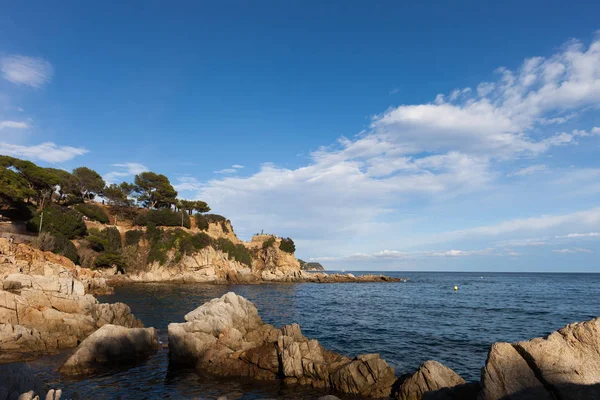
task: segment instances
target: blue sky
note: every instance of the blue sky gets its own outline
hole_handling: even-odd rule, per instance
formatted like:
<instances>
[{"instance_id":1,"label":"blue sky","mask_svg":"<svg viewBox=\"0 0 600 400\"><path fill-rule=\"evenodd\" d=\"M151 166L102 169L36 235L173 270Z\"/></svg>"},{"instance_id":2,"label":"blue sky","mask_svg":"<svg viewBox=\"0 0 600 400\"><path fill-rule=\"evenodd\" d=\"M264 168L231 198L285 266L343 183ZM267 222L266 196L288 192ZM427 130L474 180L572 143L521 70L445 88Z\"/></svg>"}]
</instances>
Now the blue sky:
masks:
<instances>
[{"instance_id":1,"label":"blue sky","mask_svg":"<svg viewBox=\"0 0 600 400\"><path fill-rule=\"evenodd\" d=\"M301 258L318 260L330 268L386 270L598 271L597 255L600 250L600 43L598 2L453 2L447 5L437 2L338 1L320 2L100 2L62 2L58 5L45 2L3 2L0 25L0 152L67 169L87 164L111 181L131 180L134 174L147 169L166 174L184 198L201 198L232 220L237 233L245 240L260 230L294 238Z\"/></svg>"}]
</instances>

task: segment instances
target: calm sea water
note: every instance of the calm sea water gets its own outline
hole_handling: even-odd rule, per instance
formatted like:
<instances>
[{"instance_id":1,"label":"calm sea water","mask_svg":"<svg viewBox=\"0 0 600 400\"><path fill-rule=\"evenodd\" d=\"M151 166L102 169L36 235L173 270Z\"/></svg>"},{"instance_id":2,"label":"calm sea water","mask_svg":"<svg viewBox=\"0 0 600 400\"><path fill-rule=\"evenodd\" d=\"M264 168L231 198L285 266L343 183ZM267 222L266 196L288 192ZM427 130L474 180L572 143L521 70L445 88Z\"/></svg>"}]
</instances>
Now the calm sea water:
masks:
<instances>
[{"instance_id":1,"label":"calm sea water","mask_svg":"<svg viewBox=\"0 0 600 400\"><path fill-rule=\"evenodd\" d=\"M517 341L545 335L569 323L600 316L600 274L411 273L407 272L385 274L410 278L408 283L343 284L278 284L225 286L189 284L141 284L117 288L115 295L101 298L105 302L126 302L145 325L158 328L161 341L167 342L167 323L183 321L183 315L207 301L231 290L253 301L264 321L279 326L298 321L306 337L318 339L324 347L346 355L376 352L396 368L397 375L414 371L424 360L435 359L452 368L468 380L478 380L480 368L484 365L490 344L497 341ZM200 377L193 373L167 374L167 350L161 350L147 361L129 370L78 380L65 380L55 371L68 353L42 359L30 364L52 387L62 387L68 397L77 394L82 398L110 399L177 398L212 399L225 394L228 398L313 398L326 394L306 388L290 387L275 383L259 383L241 380ZM458 293L453 290L454 284L460 287Z\"/></svg>"}]
</instances>

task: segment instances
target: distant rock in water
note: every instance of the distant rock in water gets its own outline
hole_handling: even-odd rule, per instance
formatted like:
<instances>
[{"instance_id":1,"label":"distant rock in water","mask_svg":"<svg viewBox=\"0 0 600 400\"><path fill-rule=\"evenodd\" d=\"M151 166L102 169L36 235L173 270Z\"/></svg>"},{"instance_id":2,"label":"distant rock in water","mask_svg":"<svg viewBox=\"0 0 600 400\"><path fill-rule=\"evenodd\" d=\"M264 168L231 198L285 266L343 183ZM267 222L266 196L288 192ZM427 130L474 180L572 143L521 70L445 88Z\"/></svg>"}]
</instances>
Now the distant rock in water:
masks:
<instances>
[{"instance_id":1,"label":"distant rock in water","mask_svg":"<svg viewBox=\"0 0 600 400\"><path fill-rule=\"evenodd\" d=\"M300 259L298 259L298 260L300 264L300 269L306 271L324 271L325 269L320 263L316 262L306 262Z\"/></svg>"},{"instance_id":2,"label":"distant rock in water","mask_svg":"<svg viewBox=\"0 0 600 400\"><path fill-rule=\"evenodd\" d=\"M186 323L171 323L168 328L170 365L194 365L200 374L206 373L232 377L250 377L261 380L271 380L282 379L285 383L309 385L318 388L329 388L337 391L369 397L389 397L396 379L394 369L376 354L364 354L352 359L326 350L315 340L311 340L302 335L299 325L293 324L279 329L263 323L254 304L242 297L230 292L199 307L185 316Z\"/></svg>"}]
</instances>

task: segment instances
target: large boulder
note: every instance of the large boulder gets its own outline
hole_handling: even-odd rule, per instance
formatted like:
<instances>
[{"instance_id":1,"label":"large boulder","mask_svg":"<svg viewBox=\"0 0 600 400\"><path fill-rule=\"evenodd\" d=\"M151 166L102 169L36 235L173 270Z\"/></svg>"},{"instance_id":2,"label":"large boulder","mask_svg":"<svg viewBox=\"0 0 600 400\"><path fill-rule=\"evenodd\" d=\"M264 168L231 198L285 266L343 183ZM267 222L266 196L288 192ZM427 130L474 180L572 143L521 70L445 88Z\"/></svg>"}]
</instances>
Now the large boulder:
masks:
<instances>
[{"instance_id":1,"label":"large boulder","mask_svg":"<svg viewBox=\"0 0 600 400\"><path fill-rule=\"evenodd\" d=\"M153 328L129 328L108 324L103 326L88 337L79 345L76 351L60 368L60 372L66 375L83 375L97 372L107 368L123 366L143 359L158 348L157 331Z\"/></svg>"},{"instance_id":2,"label":"large boulder","mask_svg":"<svg viewBox=\"0 0 600 400\"><path fill-rule=\"evenodd\" d=\"M218 375L236 377L249 377L265 380L283 379L286 383L297 383L370 397L386 397L390 395L392 386L396 380L393 368L375 354L361 355L352 359L325 350L317 341L306 338L297 324L287 325L280 329L262 323L255 306L244 298L233 293L228 293L218 299L213 299L185 316L186 323L173 323L169 325L169 357L172 366L180 364L194 365L199 373L210 373Z\"/></svg>"},{"instance_id":3,"label":"large boulder","mask_svg":"<svg viewBox=\"0 0 600 400\"><path fill-rule=\"evenodd\" d=\"M400 400L419 400L423 399L425 394L437 391L444 388L450 388L467 383L464 379L451 369L436 361L429 360L422 364L416 372L411 375L403 376L397 393L395 397Z\"/></svg>"},{"instance_id":4,"label":"large boulder","mask_svg":"<svg viewBox=\"0 0 600 400\"><path fill-rule=\"evenodd\" d=\"M600 318L585 322L570 324L546 337L512 344L504 343L496 343L491 347L485 367L482 372L480 400L559 399L563 400L588 399L600 399Z\"/></svg>"}]
</instances>

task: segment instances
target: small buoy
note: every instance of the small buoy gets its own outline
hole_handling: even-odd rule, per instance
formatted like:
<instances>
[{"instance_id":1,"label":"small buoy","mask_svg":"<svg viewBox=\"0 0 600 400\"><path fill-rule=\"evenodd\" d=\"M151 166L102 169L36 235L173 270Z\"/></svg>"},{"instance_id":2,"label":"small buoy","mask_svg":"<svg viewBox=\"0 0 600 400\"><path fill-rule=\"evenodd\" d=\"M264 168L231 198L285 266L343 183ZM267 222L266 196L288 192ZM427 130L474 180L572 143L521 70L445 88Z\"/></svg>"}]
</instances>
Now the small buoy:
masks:
<instances>
[{"instance_id":1,"label":"small buoy","mask_svg":"<svg viewBox=\"0 0 600 400\"><path fill-rule=\"evenodd\" d=\"M459 290L458 286L454 286L454 291L458 291Z\"/></svg>"}]
</instances>

